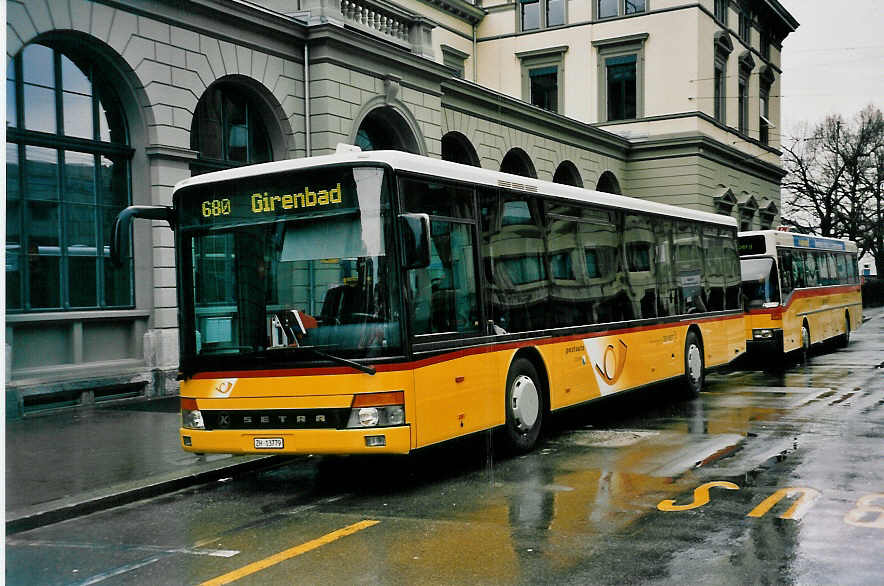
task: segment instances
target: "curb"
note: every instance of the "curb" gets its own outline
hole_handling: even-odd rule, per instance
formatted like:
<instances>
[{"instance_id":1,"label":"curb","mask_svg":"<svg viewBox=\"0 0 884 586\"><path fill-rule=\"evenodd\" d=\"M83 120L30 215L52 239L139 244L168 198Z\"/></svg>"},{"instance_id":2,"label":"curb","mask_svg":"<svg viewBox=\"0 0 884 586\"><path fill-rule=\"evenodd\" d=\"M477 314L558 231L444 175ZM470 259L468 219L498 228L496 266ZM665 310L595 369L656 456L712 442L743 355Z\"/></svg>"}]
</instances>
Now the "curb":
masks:
<instances>
[{"instance_id":1,"label":"curb","mask_svg":"<svg viewBox=\"0 0 884 586\"><path fill-rule=\"evenodd\" d=\"M292 458L269 455L250 457L244 461L233 463L225 463L187 474L173 473L145 479L137 483L126 483L102 490L48 502L17 512L8 512L5 526L6 536L98 512L217 480L235 474L241 474L279 467L289 462Z\"/></svg>"}]
</instances>

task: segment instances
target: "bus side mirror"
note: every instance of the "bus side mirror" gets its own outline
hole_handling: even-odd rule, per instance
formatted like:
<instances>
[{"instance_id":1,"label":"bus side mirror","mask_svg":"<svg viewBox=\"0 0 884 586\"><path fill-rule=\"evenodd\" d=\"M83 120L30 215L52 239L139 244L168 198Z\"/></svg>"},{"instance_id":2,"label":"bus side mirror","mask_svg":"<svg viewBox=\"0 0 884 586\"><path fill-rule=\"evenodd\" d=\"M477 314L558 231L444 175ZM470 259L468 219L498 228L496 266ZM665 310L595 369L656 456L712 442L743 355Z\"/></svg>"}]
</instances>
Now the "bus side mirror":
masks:
<instances>
[{"instance_id":1,"label":"bus side mirror","mask_svg":"<svg viewBox=\"0 0 884 586\"><path fill-rule=\"evenodd\" d=\"M427 268L430 263L430 223L428 214L404 213L399 215L399 219L402 236L403 268L408 269Z\"/></svg>"},{"instance_id":2,"label":"bus side mirror","mask_svg":"<svg viewBox=\"0 0 884 586\"><path fill-rule=\"evenodd\" d=\"M119 213L114 224L111 245L111 260L114 266L118 267L122 265L122 258L127 247L129 230L133 218L140 218L166 221L173 227L173 212L171 207L163 206L129 206Z\"/></svg>"}]
</instances>

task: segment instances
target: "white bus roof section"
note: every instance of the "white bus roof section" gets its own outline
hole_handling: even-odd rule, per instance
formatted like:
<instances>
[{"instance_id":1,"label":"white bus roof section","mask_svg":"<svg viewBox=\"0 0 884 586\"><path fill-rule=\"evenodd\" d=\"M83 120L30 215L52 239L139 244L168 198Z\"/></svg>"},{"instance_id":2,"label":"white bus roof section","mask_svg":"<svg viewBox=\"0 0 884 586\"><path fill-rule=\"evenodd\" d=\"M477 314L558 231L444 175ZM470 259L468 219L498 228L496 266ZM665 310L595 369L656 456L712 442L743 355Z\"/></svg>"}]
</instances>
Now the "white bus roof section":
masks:
<instances>
[{"instance_id":1,"label":"white bus roof section","mask_svg":"<svg viewBox=\"0 0 884 586\"><path fill-rule=\"evenodd\" d=\"M459 181L555 197L627 210L711 223L736 228L737 224L734 218L727 216L586 189L436 159L399 151L340 151L336 154L263 163L204 174L181 181L175 187L172 194L183 188L197 185L277 173L303 170L327 165L375 163L388 166L393 169L446 180Z\"/></svg>"},{"instance_id":2,"label":"white bus roof section","mask_svg":"<svg viewBox=\"0 0 884 586\"><path fill-rule=\"evenodd\" d=\"M793 248L812 249L834 251L834 246L844 246L843 250L846 252L856 253L858 250L857 244L849 240L798 233L779 230L758 230L754 231L738 232L738 237L760 235L765 236L766 242L770 243L772 241L776 246ZM796 244L794 237L802 238L814 241L818 243L827 243L833 245L832 248L816 246L803 246L800 244Z\"/></svg>"}]
</instances>

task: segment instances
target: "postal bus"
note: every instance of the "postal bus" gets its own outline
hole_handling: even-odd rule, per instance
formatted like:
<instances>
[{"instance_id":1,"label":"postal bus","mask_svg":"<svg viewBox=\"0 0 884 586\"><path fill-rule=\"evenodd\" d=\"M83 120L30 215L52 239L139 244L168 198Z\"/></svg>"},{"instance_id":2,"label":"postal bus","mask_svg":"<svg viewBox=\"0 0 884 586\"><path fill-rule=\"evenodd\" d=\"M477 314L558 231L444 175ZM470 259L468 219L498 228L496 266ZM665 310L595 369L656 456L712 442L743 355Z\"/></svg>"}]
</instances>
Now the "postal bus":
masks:
<instances>
[{"instance_id":1,"label":"postal bus","mask_svg":"<svg viewBox=\"0 0 884 586\"><path fill-rule=\"evenodd\" d=\"M123 211L117 221L114 251L119 256L133 217L167 219L175 230L180 321L181 443L188 452L400 453L492 428L513 451L531 450L549 412L672 378L693 394L701 390L705 369L727 364L745 351L736 224L731 218L392 151L341 150L333 155L269 163L199 175L175 186L172 207L136 206Z\"/></svg>"},{"instance_id":2,"label":"postal bus","mask_svg":"<svg viewBox=\"0 0 884 586\"><path fill-rule=\"evenodd\" d=\"M746 308L746 334L748 355L774 357L798 350L805 356L812 345L830 339L836 339L843 347L849 343L851 331L859 327L862 320L861 291L857 265L857 247L855 242L774 230L739 232L739 250Z\"/></svg>"}]
</instances>

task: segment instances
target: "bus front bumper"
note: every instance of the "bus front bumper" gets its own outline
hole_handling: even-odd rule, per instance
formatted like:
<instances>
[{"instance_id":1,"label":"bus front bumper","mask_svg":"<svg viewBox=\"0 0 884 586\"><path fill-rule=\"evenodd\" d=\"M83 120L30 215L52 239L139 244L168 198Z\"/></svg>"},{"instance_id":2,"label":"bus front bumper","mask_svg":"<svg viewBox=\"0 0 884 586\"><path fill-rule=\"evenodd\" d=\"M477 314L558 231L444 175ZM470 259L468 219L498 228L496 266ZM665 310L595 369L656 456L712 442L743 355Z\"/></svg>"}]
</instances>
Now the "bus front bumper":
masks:
<instances>
[{"instance_id":1,"label":"bus front bumper","mask_svg":"<svg viewBox=\"0 0 884 586\"><path fill-rule=\"evenodd\" d=\"M365 429L252 430L202 430L186 428L179 428L182 449L186 451L200 453L265 454L407 454L411 448L411 426L402 426Z\"/></svg>"}]
</instances>

